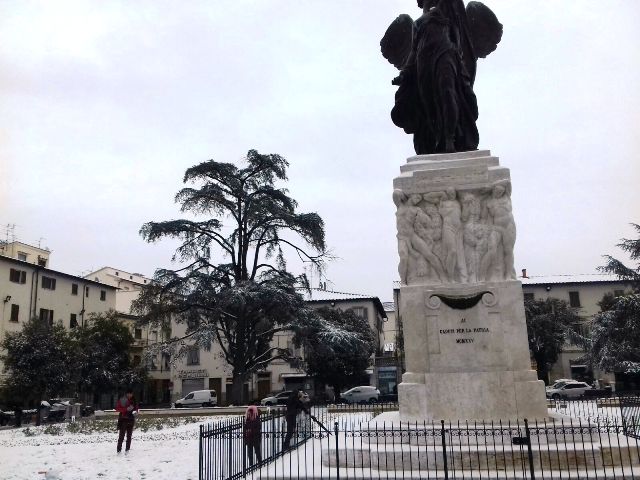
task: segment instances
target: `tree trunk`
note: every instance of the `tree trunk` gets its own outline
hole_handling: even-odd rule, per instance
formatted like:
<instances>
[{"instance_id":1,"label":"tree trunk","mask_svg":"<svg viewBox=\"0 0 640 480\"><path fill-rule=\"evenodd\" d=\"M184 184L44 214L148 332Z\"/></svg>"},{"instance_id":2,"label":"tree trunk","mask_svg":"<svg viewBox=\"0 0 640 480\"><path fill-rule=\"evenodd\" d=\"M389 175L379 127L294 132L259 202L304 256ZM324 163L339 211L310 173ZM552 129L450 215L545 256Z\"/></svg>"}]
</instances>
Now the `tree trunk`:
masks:
<instances>
[{"instance_id":1,"label":"tree trunk","mask_svg":"<svg viewBox=\"0 0 640 480\"><path fill-rule=\"evenodd\" d=\"M238 373L234 372L233 375L231 395L231 403L234 405L245 405L244 392L244 386L247 375L246 373Z\"/></svg>"}]
</instances>

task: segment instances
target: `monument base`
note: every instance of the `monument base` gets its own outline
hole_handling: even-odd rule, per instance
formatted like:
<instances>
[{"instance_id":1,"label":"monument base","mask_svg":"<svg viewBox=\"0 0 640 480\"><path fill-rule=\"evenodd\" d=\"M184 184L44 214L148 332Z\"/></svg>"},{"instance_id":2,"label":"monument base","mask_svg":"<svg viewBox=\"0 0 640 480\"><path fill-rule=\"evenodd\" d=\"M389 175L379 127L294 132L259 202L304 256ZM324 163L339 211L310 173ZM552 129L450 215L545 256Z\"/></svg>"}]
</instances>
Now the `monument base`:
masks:
<instances>
[{"instance_id":1,"label":"monument base","mask_svg":"<svg viewBox=\"0 0 640 480\"><path fill-rule=\"evenodd\" d=\"M402 286L400 293L400 311L403 312L407 370L398 389L401 417L403 421L422 420L432 421L451 420L490 421L494 420L543 419L547 417L544 384L530 367L523 301L522 288L519 280L450 286Z\"/></svg>"},{"instance_id":2,"label":"monument base","mask_svg":"<svg viewBox=\"0 0 640 480\"><path fill-rule=\"evenodd\" d=\"M400 414L403 421L425 420L430 421L448 420L491 421L524 419L547 419L547 406L541 399L544 394L544 384L536 379L535 372L525 370L513 372L437 373L419 375L415 374L405 374L398 388L400 407ZM410 382L406 380L423 380L420 382Z\"/></svg>"}]
</instances>

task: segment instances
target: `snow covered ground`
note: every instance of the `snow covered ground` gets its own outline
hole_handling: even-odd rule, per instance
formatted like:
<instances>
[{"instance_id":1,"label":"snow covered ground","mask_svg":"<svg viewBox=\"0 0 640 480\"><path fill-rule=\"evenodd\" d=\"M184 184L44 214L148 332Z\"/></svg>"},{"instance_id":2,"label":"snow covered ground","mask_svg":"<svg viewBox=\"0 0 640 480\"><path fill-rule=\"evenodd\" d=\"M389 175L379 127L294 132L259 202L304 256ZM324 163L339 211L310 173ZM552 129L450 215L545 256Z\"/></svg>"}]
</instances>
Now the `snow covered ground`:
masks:
<instances>
[{"instance_id":1,"label":"snow covered ground","mask_svg":"<svg viewBox=\"0 0 640 480\"><path fill-rule=\"evenodd\" d=\"M138 428L134 429L131 451L116 454L117 435L114 418L112 432L68 433L65 424L60 424L61 435L44 434L45 427L30 427L25 435L25 428L0 431L0 480L33 480L37 479L58 480L131 480L198 479L199 425L217 421L209 417L199 418L196 422L159 430L154 427L145 432Z\"/></svg>"}]
</instances>

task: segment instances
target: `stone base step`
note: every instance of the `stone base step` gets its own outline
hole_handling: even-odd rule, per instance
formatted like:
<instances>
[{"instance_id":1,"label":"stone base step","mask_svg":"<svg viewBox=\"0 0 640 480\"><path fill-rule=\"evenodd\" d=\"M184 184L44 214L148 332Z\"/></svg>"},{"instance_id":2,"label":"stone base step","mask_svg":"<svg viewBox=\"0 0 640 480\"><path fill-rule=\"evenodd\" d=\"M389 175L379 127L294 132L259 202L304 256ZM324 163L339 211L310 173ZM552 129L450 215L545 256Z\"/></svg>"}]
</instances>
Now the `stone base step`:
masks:
<instances>
[{"instance_id":1,"label":"stone base step","mask_svg":"<svg viewBox=\"0 0 640 480\"><path fill-rule=\"evenodd\" d=\"M403 445L386 445L349 446L340 450L338 459L334 449L323 449L322 456L323 464L328 467L361 468L365 466L375 470L444 470L445 460L442 449L430 446L422 447ZM537 470L555 470L564 472L574 470L592 470L617 467L640 466L638 448L633 448L586 443L570 445L552 444L544 446L532 446L533 460ZM487 445L481 446L452 446L447 448L447 465L451 468L472 471L485 471L518 470L529 463L527 446L515 447L511 445L491 447Z\"/></svg>"}]
</instances>

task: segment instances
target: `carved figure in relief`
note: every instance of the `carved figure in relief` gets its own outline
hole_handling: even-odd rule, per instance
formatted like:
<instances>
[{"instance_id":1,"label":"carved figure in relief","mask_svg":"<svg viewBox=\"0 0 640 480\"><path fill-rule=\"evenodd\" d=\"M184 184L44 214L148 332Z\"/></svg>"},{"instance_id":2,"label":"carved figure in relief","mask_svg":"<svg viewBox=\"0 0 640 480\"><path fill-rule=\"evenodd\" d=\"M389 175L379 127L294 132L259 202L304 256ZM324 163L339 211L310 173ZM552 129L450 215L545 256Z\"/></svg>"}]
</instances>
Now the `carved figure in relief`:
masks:
<instances>
[{"instance_id":1,"label":"carved figure in relief","mask_svg":"<svg viewBox=\"0 0 640 480\"><path fill-rule=\"evenodd\" d=\"M397 208L396 214L397 228L398 249L400 260L398 268L400 278L402 283L407 284L409 269L409 260L413 250L411 243L411 238L414 234L414 224L415 218L420 209L416 206L421 200L421 195L413 195L409 197L400 190L396 189L393 193L393 200Z\"/></svg>"},{"instance_id":2,"label":"carved figure in relief","mask_svg":"<svg viewBox=\"0 0 640 480\"><path fill-rule=\"evenodd\" d=\"M462 213L461 217L464 224L464 231L463 235L465 259L466 263L468 277L468 281L472 283L476 283L485 276L480 272L481 266L481 261L487 249L487 229L485 225L481 223L481 215L482 209L480 201L477 196L471 193L466 193L461 197L462 209Z\"/></svg>"},{"instance_id":3,"label":"carved figure in relief","mask_svg":"<svg viewBox=\"0 0 640 480\"><path fill-rule=\"evenodd\" d=\"M417 194L408 196L400 190L394 190L393 198L397 208L396 214L398 234L398 247L400 259L399 270L401 281L407 285L410 274L411 260L412 256L419 276L427 276L429 266L436 274L435 281L444 281L446 277L441 261L434 252L435 237L440 220L439 213L436 219L421 209L418 205L422 200L422 196Z\"/></svg>"},{"instance_id":4,"label":"carved figure in relief","mask_svg":"<svg viewBox=\"0 0 640 480\"><path fill-rule=\"evenodd\" d=\"M442 219L442 250L441 257L443 260L444 268L449 282L458 282L467 283L467 273L466 264L464 256L463 233L463 228L461 217L461 207L456 198L457 194L453 187L449 187L443 192L432 192L425 195L430 201L439 200L438 211Z\"/></svg>"},{"instance_id":5,"label":"carved figure in relief","mask_svg":"<svg viewBox=\"0 0 640 480\"><path fill-rule=\"evenodd\" d=\"M436 212L437 219L425 211L421 209L415 217L414 230L414 234L411 239L413 248L421 254L436 274L439 281L444 282L447 278L441 260L435 253L435 227L441 222L440 215Z\"/></svg>"},{"instance_id":6,"label":"carved figure in relief","mask_svg":"<svg viewBox=\"0 0 640 480\"><path fill-rule=\"evenodd\" d=\"M493 185L491 193L491 198L487 201L486 206L488 213L488 221L500 235L501 250L502 256L502 266L503 278L508 279L517 279L514 264L514 249L516 237L516 228L514 218L512 212L512 206L510 198L510 182L499 182Z\"/></svg>"}]
</instances>

